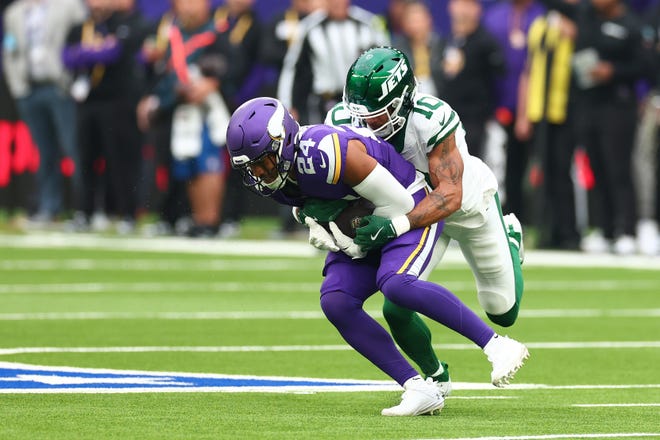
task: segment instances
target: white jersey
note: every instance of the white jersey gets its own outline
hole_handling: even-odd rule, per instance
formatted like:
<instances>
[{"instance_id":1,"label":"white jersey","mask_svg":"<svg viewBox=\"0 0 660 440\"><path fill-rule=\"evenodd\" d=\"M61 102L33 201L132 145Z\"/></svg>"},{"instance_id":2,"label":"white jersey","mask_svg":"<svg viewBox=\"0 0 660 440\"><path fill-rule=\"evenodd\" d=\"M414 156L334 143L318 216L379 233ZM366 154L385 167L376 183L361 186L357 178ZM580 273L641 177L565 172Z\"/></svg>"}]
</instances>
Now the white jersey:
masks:
<instances>
[{"instance_id":1,"label":"white jersey","mask_svg":"<svg viewBox=\"0 0 660 440\"><path fill-rule=\"evenodd\" d=\"M446 219L446 223L451 223L465 227L475 228L485 223L484 213L498 188L497 179L489 167L478 158L470 155L465 139L465 133L457 113L447 103L432 95L416 93L414 106L408 117L402 146L393 144L400 154L428 177L428 155L436 146L450 135L455 132L455 141L464 163L462 180L463 190L461 208ZM343 102L340 102L328 112L324 123L331 125L351 124L351 117Z\"/></svg>"}]
</instances>

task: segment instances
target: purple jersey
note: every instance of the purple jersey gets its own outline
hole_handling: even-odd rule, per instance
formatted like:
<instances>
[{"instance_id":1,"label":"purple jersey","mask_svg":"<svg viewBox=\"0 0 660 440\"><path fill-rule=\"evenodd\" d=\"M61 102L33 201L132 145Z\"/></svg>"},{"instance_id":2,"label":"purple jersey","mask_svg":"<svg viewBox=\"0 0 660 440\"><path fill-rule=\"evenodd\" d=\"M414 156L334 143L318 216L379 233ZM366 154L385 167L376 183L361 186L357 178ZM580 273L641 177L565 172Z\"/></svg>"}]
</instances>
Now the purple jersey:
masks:
<instances>
[{"instance_id":1,"label":"purple jersey","mask_svg":"<svg viewBox=\"0 0 660 440\"><path fill-rule=\"evenodd\" d=\"M369 130L345 126L312 125L314 126L302 127L299 135L300 139L296 146L296 158L294 163L298 184L303 194L307 196L332 200L344 198L354 199L360 197L351 187L343 182L347 149L349 140L358 140L366 146L367 153L386 169L406 188L415 182L416 174L414 166L401 157L390 144L374 136Z\"/></svg>"}]
</instances>

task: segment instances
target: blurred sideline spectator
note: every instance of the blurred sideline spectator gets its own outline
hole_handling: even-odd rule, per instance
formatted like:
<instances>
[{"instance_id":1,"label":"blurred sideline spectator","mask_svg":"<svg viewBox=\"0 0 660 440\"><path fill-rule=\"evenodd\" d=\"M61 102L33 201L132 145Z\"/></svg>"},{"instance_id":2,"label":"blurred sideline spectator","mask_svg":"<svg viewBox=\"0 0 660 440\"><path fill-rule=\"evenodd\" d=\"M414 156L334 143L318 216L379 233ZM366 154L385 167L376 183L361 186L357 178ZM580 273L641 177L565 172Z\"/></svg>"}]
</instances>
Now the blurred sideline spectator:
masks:
<instances>
[{"instance_id":1,"label":"blurred sideline spectator","mask_svg":"<svg viewBox=\"0 0 660 440\"><path fill-rule=\"evenodd\" d=\"M9 91L5 75L0 75L0 207L5 208L11 221L18 219L21 214L32 209L35 201L24 195L33 193L34 177L38 167L38 151L29 133L29 129L19 118L17 109ZM2 16L9 1L4 0L0 2L0 16ZM0 39L2 39L2 20L0 20ZM0 56L0 69L2 65L2 60Z\"/></svg>"},{"instance_id":2,"label":"blurred sideline spectator","mask_svg":"<svg viewBox=\"0 0 660 440\"><path fill-rule=\"evenodd\" d=\"M401 32L393 37L392 44L407 56L413 68L415 76L419 81L418 90L420 92L438 96L439 91L442 87L442 70L443 42L441 38L433 29L433 19L427 6L422 0L407 0L403 5L400 24Z\"/></svg>"},{"instance_id":3,"label":"blurred sideline spectator","mask_svg":"<svg viewBox=\"0 0 660 440\"><path fill-rule=\"evenodd\" d=\"M342 99L344 82L350 65L362 52L370 47L387 44L389 39L385 32L377 26L378 20L374 14L356 6L351 6L351 0L333 0L327 2L327 10L319 10L309 15L303 20L304 32L300 39L293 44L286 55L278 86L278 97L297 119L303 124L318 123L322 122L326 113L338 102Z\"/></svg>"},{"instance_id":4,"label":"blurred sideline spectator","mask_svg":"<svg viewBox=\"0 0 660 440\"><path fill-rule=\"evenodd\" d=\"M93 215L94 230L105 230L109 225L107 214L108 208L113 206L114 193L107 182L107 165L106 158L108 151L115 147L111 122L115 116L107 102L108 96L113 97L113 91L107 85L102 88L106 96L99 96L97 89L105 75L104 62L116 61L119 49L114 36L109 35L106 23L112 12L109 0L86 0L88 16L85 22L73 28L67 36L67 44L63 52L63 61L73 76L73 82L69 92L77 103L77 146L80 158L81 188L80 206L74 207L80 211L75 213L71 226L73 230L82 231L89 229Z\"/></svg>"},{"instance_id":5,"label":"blurred sideline spectator","mask_svg":"<svg viewBox=\"0 0 660 440\"><path fill-rule=\"evenodd\" d=\"M145 175L145 202L147 209L153 210L157 216L156 223L146 226L146 235L169 235L174 233L185 234L191 226L190 205L186 193L185 182L171 178L173 159L170 145L172 117L172 109L153 111L154 99L149 97L160 79L168 70L170 32L175 20L174 10L168 10L153 24L149 34L143 44L140 57L144 63L146 78L145 96L140 100L137 107L138 128L143 132L143 140L147 155L151 152L151 160L145 160L143 171Z\"/></svg>"},{"instance_id":6,"label":"blurred sideline spectator","mask_svg":"<svg viewBox=\"0 0 660 440\"><path fill-rule=\"evenodd\" d=\"M137 124L136 106L145 86L146 79L144 67L139 61L139 54L143 43L149 32L149 24L135 6L135 0L114 0L114 10L108 22L110 32L115 36L121 49L120 57L115 64L107 66L106 71L109 80L115 81L118 85L114 87L116 95L113 105L117 114L115 121L117 144L108 158L108 167L112 186L117 194L117 213L120 219L117 227L119 233L134 230L139 207L140 189L144 186L143 177L141 173L143 160L142 139Z\"/></svg>"},{"instance_id":7,"label":"blurred sideline spectator","mask_svg":"<svg viewBox=\"0 0 660 440\"><path fill-rule=\"evenodd\" d=\"M262 26L253 9L255 0L225 0L224 4L216 9L214 13L214 19L218 38L224 46L231 48L232 52L232 58L229 67L233 80L230 85L223 85L223 90L229 100L230 110L235 109L246 100L256 96L259 86L251 81L254 68L258 59L262 30Z\"/></svg>"},{"instance_id":8,"label":"blurred sideline spectator","mask_svg":"<svg viewBox=\"0 0 660 440\"><path fill-rule=\"evenodd\" d=\"M302 33L301 20L314 11L323 8L326 0L292 0L288 8L276 14L273 19L264 25L260 43L259 60L263 68L267 70L264 74L261 96L277 97L277 84L286 54L291 45L300 38Z\"/></svg>"},{"instance_id":9,"label":"blurred sideline spectator","mask_svg":"<svg viewBox=\"0 0 660 440\"><path fill-rule=\"evenodd\" d=\"M401 35L403 33L404 11L405 7L411 0L389 0L385 16L385 26L392 39L397 36Z\"/></svg>"},{"instance_id":10,"label":"blurred sideline spectator","mask_svg":"<svg viewBox=\"0 0 660 440\"><path fill-rule=\"evenodd\" d=\"M451 32L444 51L443 62L443 81L440 96L453 107L460 116L466 132L466 139L471 155L484 159L484 149L487 120L494 118L495 104L495 83L504 73L506 69L503 51L491 35L481 24L482 8L479 0L449 0L448 7L451 23Z\"/></svg>"},{"instance_id":11,"label":"blurred sideline spectator","mask_svg":"<svg viewBox=\"0 0 660 440\"><path fill-rule=\"evenodd\" d=\"M229 66L231 82L223 81L222 86L223 93L228 102L230 113L245 100L254 97L258 93L259 84L254 76L259 54L259 44L261 36L261 24L258 20L253 10L254 0L225 0L225 4L215 10L214 17L215 26L218 33L218 39L231 55ZM228 165L228 176L226 184L226 195L223 212L223 221L218 231L221 238L230 238L240 234L241 222L245 215L248 190L242 185L240 173L233 172ZM228 163L225 151L223 159Z\"/></svg>"},{"instance_id":12,"label":"blurred sideline spectator","mask_svg":"<svg viewBox=\"0 0 660 440\"><path fill-rule=\"evenodd\" d=\"M573 121L575 117L571 76L571 59L577 30L574 23L554 10L534 20L528 33L528 54L526 66L520 81L520 100L515 129L520 139L532 139L530 179L535 194L532 221L537 227L537 247L544 248L577 250L580 242L576 222L574 189L571 174L572 159L576 144Z\"/></svg>"},{"instance_id":13,"label":"blurred sideline spectator","mask_svg":"<svg viewBox=\"0 0 660 440\"><path fill-rule=\"evenodd\" d=\"M292 0L287 9L275 15L273 19L264 26L261 38L259 60L263 69L262 76L261 91L259 95L264 96L277 97L277 84L286 54L294 41L298 40L302 32L301 25L301 20L312 12L325 6L325 0ZM278 210L280 221L280 229L274 233L276 238L287 237L303 231L307 228L295 221L288 207L278 205Z\"/></svg>"},{"instance_id":14,"label":"blurred sideline spectator","mask_svg":"<svg viewBox=\"0 0 660 440\"><path fill-rule=\"evenodd\" d=\"M168 70L156 86L156 96L147 97L141 104L140 120L149 120L148 113L173 111L171 131L171 148L173 159L172 177L185 182L192 212L193 224L186 233L190 236L213 236L217 233L225 187L225 167L220 148L224 146L226 130L229 114L224 98L220 92L221 79L227 75L231 52L222 46L222 42L218 39L208 0L175 0L173 4L177 22L170 29L170 49L168 53Z\"/></svg>"},{"instance_id":15,"label":"blurred sideline spectator","mask_svg":"<svg viewBox=\"0 0 660 440\"><path fill-rule=\"evenodd\" d=\"M639 207L639 221L637 225L637 243L639 251L643 254L651 256L660 253L660 237L658 231L658 222L660 218L660 152L659 144L660 139L658 127L660 123L660 3L646 14L642 33L650 70L650 80L652 88L643 101L642 112L638 124L635 149L633 157L633 167Z\"/></svg>"},{"instance_id":16,"label":"blurred sideline spectator","mask_svg":"<svg viewBox=\"0 0 660 440\"><path fill-rule=\"evenodd\" d=\"M38 169L38 151L30 135L28 127L20 120L13 100L10 95L4 75L0 79L0 137L0 206L7 209L9 217L15 220L21 213L33 210L34 200L24 196L34 192L34 175Z\"/></svg>"},{"instance_id":17,"label":"blurred sideline spectator","mask_svg":"<svg viewBox=\"0 0 660 440\"><path fill-rule=\"evenodd\" d=\"M118 216L117 231L123 235L134 230L137 211L142 158L141 141L136 122L136 111L137 101L144 88L144 70L136 58L148 31L148 24L134 8L134 0L87 0L91 15L85 23L73 29L69 35L68 44L63 54L64 63L77 75L70 92L78 103L78 134L83 182L83 198L82 211L75 220L77 228L87 229L96 210L96 221L107 211L109 201L111 210ZM106 200L106 193L112 196L110 200Z\"/></svg>"},{"instance_id":18,"label":"blurred sideline spectator","mask_svg":"<svg viewBox=\"0 0 660 440\"><path fill-rule=\"evenodd\" d=\"M35 214L31 217L32 225L41 226L51 223L62 210L64 189L62 171L71 178L71 187L74 193L80 189L80 174L74 130L75 110L74 105L68 93L70 78L63 65L61 55L67 33L71 27L83 21L85 14L85 6L79 0L17 0L4 11L3 70L11 95L16 101L21 119L26 122L39 149L39 167L37 177L38 200Z\"/></svg>"},{"instance_id":19,"label":"blurred sideline spectator","mask_svg":"<svg viewBox=\"0 0 660 440\"><path fill-rule=\"evenodd\" d=\"M533 0L502 0L485 10L483 21L484 26L496 39L503 51L507 68L504 76L497 81L496 118L506 131L506 164L504 188L499 188L504 200L503 212L514 212L523 224L527 224L529 220L525 200L525 175L530 147L528 142L519 138L514 129L514 122L518 116L518 92L520 76L524 67L527 54L527 33L533 20L544 13L544 8Z\"/></svg>"},{"instance_id":20,"label":"blurred sideline spectator","mask_svg":"<svg viewBox=\"0 0 660 440\"><path fill-rule=\"evenodd\" d=\"M590 222L594 229L584 238L582 246L585 251L603 252L608 250L612 239L612 250L618 254L628 255L636 252L635 232L637 217L631 165L638 104L636 94L636 84L645 74L646 64L641 41L640 24L621 0L592 0L586 3L569 3L562 0L541 0L546 6L557 10L576 22L578 30L573 63L577 81L576 98L577 134L579 143L585 147L594 173L596 185L589 195L590 211Z\"/></svg>"}]
</instances>

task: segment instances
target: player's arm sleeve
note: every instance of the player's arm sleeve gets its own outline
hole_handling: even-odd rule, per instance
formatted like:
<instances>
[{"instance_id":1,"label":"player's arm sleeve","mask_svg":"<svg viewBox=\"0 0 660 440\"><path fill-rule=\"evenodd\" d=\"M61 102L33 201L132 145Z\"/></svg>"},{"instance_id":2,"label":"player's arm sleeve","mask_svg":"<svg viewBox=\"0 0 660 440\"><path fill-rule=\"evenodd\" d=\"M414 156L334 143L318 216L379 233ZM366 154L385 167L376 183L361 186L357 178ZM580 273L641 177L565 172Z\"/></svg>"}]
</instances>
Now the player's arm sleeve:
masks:
<instances>
[{"instance_id":1,"label":"player's arm sleeve","mask_svg":"<svg viewBox=\"0 0 660 440\"><path fill-rule=\"evenodd\" d=\"M390 218L405 214L412 210L415 204L413 197L395 178L386 168L377 163L375 168L358 184L353 186L353 190L366 199L372 202L377 207L374 211L374 215Z\"/></svg>"},{"instance_id":2,"label":"player's arm sleeve","mask_svg":"<svg viewBox=\"0 0 660 440\"><path fill-rule=\"evenodd\" d=\"M388 170L377 162L357 145L361 142L356 139L349 139L336 133L324 137L318 144L318 150L323 152L327 158L327 177L324 181L329 184L337 184L341 181L345 184L350 185L357 194L373 203L376 208L373 214L385 217L397 216L407 213L414 207L414 199L403 186ZM351 146L351 142L357 142Z\"/></svg>"}]
</instances>

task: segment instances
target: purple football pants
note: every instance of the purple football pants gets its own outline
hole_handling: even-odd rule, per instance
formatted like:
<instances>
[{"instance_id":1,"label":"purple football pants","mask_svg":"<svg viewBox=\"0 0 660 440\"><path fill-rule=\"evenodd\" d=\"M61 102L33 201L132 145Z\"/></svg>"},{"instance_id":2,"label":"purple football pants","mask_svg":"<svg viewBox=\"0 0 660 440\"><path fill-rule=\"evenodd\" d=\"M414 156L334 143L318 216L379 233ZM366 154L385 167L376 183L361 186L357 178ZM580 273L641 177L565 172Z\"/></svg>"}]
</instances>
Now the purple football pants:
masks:
<instances>
[{"instance_id":1,"label":"purple football pants","mask_svg":"<svg viewBox=\"0 0 660 440\"><path fill-rule=\"evenodd\" d=\"M461 334L483 348L494 334L493 330L458 298L444 287L417 278L428 265L443 226L436 224L424 229L412 230L384 246L381 253L373 252L363 259L354 260L342 253L328 253L323 272L325 277L321 287L321 307L328 320L334 325L348 344L401 385L408 379L419 374L399 351L389 333L363 310L364 301L379 290L393 303L420 313Z\"/></svg>"}]
</instances>

